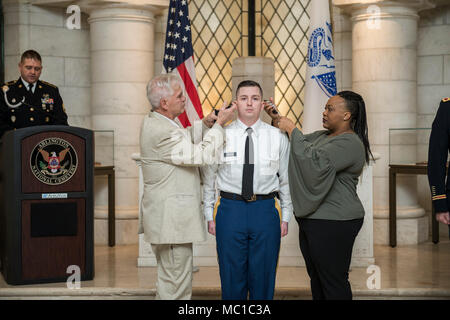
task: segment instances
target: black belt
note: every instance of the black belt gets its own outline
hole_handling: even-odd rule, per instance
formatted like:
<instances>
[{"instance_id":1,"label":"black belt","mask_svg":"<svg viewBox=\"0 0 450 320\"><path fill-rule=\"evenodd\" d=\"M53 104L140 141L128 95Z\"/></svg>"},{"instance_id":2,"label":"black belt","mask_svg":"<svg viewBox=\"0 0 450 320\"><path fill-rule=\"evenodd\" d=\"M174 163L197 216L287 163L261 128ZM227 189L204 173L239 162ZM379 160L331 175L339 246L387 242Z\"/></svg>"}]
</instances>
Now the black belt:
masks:
<instances>
[{"instance_id":1,"label":"black belt","mask_svg":"<svg viewBox=\"0 0 450 320\"><path fill-rule=\"evenodd\" d=\"M263 195L255 195L254 193L250 199L246 199L241 195L238 194L221 191L220 192L220 196L227 199L244 201L249 202L254 202L252 201L271 199L275 197L277 197L278 192L273 192L269 194Z\"/></svg>"}]
</instances>

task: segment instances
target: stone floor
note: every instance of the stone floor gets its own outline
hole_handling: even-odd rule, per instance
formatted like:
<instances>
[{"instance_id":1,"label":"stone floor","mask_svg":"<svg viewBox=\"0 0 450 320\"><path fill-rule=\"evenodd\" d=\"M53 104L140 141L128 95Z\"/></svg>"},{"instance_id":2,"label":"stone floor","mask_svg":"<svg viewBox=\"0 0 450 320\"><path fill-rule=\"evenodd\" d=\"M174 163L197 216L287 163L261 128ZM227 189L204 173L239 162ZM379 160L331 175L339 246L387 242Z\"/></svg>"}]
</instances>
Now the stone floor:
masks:
<instances>
[{"instance_id":1,"label":"stone floor","mask_svg":"<svg viewBox=\"0 0 450 320\"><path fill-rule=\"evenodd\" d=\"M367 283L372 273L367 273L367 268L353 268L350 273L350 279L355 299L450 299L450 241L445 239L436 245L430 242L417 245L399 246L395 248L378 245L374 246L375 265L379 267L381 278L379 289L369 289ZM68 289L65 283L59 283L13 286L6 284L0 275L0 299L154 299L155 289L156 269L152 267L137 268L138 245L119 246L115 247L95 246L95 275L94 280L81 282L81 289ZM275 299L311 299L308 276L304 267L278 267ZM200 267L198 272L194 273L193 286L193 299L220 299L220 279L217 267Z\"/></svg>"}]
</instances>

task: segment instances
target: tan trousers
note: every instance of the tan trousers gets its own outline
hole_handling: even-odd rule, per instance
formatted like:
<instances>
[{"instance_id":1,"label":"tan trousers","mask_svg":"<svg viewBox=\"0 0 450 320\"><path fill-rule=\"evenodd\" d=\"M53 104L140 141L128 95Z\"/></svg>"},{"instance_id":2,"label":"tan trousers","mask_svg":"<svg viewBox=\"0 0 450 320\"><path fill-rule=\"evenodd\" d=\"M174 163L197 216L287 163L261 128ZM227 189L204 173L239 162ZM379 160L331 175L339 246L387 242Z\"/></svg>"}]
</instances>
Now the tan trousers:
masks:
<instances>
[{"instance_id":1,"label":"tan trousers","mask_svg":"<svg viewBox=\"0 0 450 320\"><path fill-rule=\"evenodd\" d=\"M187 300L191 299L192 291L192 280L193 256L192 243L187 243L185 244L151 244L152 249L156 257L157 263L157 279L156 288L157 290L155 300Z\"/></svg>"}]
</instances>

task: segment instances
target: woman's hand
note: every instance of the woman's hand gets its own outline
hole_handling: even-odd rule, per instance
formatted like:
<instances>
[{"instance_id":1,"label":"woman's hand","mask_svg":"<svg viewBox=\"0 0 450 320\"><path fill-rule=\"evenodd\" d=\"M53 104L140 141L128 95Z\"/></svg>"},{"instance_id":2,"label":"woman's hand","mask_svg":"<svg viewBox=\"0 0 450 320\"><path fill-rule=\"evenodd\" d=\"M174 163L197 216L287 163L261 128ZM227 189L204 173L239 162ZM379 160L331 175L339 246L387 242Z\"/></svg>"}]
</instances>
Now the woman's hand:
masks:
<instances>
[{"instance_id":1,"label":"woman's hand","mask_svg":"<svg viewBox=\"0 0 450 320\"><path fill-rule=\"evenodd\" d=\"M279 128L281 130L288 133L289 137L290 136L292 132L296 127L292 120L288 119L287 117L282 116L277 119L278 120L273 120L276 122L275 126Z\"/></svg>"},{"instance_id":2,"label":"woman's hand","mask_svg":"<svg viewBox=\"0 0 450 320\"><path fill-rule=\"evenodd\" d=\"M275 124L277 119L281 116L280 115L276 109L270 104L272 104L273 104L273 98L270 98L271 103L267 103L266 101L263 101L264 107L265 112L272 118L272 125L276 126Z\"/></svg>"}]
</instances>

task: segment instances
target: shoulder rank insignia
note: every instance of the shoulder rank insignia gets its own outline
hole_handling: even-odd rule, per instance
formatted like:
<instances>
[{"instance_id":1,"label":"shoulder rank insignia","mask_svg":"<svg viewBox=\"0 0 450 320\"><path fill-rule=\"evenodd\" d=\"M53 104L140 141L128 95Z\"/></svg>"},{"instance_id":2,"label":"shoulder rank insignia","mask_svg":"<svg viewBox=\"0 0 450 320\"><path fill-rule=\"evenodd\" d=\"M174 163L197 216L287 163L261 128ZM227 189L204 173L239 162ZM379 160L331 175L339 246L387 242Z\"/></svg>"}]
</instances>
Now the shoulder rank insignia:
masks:
<instances>
[{"instance_id":1,"label":"shoulder rank insignia","mask_svg":"<svg viewBox=\"0 0 450 320\"><path fill-rule=\"evenodd\" d=\"M42 83L50 86L54 88L56 88L56 86L52 84L45 81L40 80Z\"/></svg>"},{"instance_id":2,"label":"shoulder rank insignia","mask_svg":"<svg viewBox=\"0 0 450 320\"><path fill-rule=\"evenodd\" d=\"M450 101L450 98L448 97L445 98L444 99L443 97L442 102L446 102Z\"/></svg>"}]
</instances>

